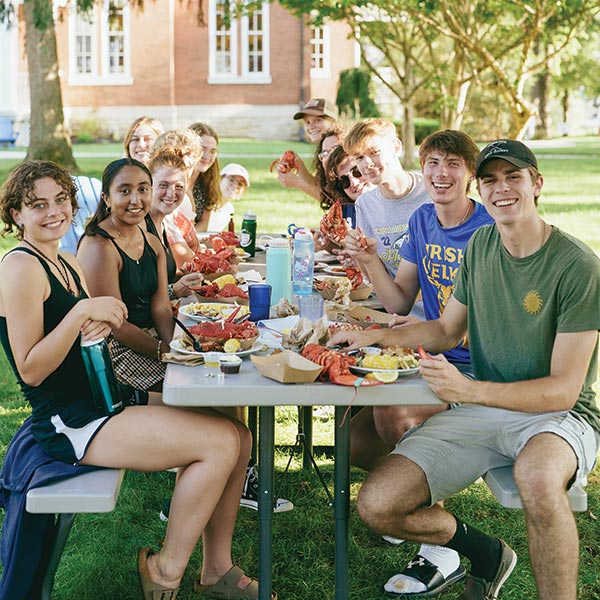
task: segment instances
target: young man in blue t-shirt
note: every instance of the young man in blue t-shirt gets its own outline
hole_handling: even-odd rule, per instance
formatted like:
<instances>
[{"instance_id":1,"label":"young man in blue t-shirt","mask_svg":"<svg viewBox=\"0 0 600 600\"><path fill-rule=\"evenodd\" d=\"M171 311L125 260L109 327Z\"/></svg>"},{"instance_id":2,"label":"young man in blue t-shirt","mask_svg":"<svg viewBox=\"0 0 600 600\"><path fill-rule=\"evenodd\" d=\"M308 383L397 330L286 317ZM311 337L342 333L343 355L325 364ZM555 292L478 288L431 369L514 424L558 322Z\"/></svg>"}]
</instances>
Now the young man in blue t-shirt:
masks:
<instances>
[{"instance_id":1,"label":"young man in blue t-shirt","mask_svg":"<svg viewBox=\"0 0 600 600\"><path fill-rule=\"evenodd\" d=\"M453 130L435 132L422 142L419 153L424 185L433 203L425 203L414 211L408 222L408 232L399 251L401 259L394 278L378 259L376 241L367 239L366 249L360 232L354 230L348 234L346 250L368 274L378 297L388 312L406 315L410 312L418 294L422 293L424 314L427 320L439 318L454 289L454 278L462 261L466 244L477 229L494 222L484 207L467 196L474 177L475 163L480 149L466 133ZM446 407L404 406L364 407L352 420L352 463L372 471L380 459L391 450L406 431ZM386 592L410 595L441 590L464 576L458 554L452 550L423 544L418 554L403 572L391 578L385 585ZM445 353L448 359L468 369L470 365L469 350L461 344ZM413 317L406 317L409 323Z\"/></svg>"}]
</instances>

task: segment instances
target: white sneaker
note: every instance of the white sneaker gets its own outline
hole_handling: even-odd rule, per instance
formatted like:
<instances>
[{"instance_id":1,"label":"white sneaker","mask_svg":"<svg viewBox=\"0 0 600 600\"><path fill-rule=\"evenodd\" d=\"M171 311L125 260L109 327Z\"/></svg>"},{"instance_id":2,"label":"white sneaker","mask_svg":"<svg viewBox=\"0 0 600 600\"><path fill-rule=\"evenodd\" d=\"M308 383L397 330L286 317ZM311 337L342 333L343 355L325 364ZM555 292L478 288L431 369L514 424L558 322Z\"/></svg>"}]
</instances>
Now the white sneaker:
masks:
<instances>
[{"instance_id":1,"label":"white sneaker","mask_svg":"<svg viewBox=\"0 0 600 600\"><path fill-rule=\"evenodd\" d=\"M258 510L258 477L256 464L247 468L246 477L242 494L240 501L240 506L250 508L254 510ZM294 507L293 503L287 499L277 498L272 511L276 513L291 511Z\"/></svg>"},{"instance_id":2,"label":"white sneaker","mask_svg":"<svg viewBox=\"0 0 600 600\"><path fill-rule=\"evenodd\" d=\"M391 536L383 535L381 537L383 541L387 542L388 544L395 545L395 546L403 544L406 541L403 539L395 538Z\"/></svg>"}]
</instances>

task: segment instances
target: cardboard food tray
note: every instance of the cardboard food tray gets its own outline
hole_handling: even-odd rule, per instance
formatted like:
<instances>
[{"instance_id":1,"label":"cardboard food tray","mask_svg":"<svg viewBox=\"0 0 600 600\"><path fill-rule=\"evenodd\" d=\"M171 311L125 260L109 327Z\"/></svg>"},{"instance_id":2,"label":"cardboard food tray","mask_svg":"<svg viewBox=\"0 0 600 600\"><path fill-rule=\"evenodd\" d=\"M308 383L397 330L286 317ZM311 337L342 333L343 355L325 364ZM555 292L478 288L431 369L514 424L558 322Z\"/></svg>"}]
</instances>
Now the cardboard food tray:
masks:
<instances>
[{"instance_id":1,"label":"cardboard food tray","mask_svg":"<svg viewBox=\"0 0 600 600\"><path fill-rule=\"evenodd\" d=\"M373 324L378 324L386 326L392 318L393 315L388 313L356 305L354 305L347 315L349 322L366 326Z\"/></svg>"},{"instance_id":2,"label":"cardboard food tray","mask_svg":"<svg viewBox=\"0 0 600 600\"><path fill-rule=\"evenodd\" d=\"M212 281L222 276L230 274L234 275L237 271L237 265L233 265L231 269L226 271L222 271L214 273L200 273L205 281Z\"/></svg>"},{"instance_id":3,"label":"cardboard food tray","mask_svg":"<svg viewBox=\"0 0 600 600\"><path fill-rule=\"evenodd\" d=\"M359 288L350 292L349 297L351 301L365 300L370 296L373 290L373 286L370 284L362 284ZM336 294L336 290L333 288L328 288L323 290L319 290L319 294L326 300L332 300ZM320 275L317 279L321 281L326 280L330 280L333 282L338 279L342 278L334 276L322 277Z\"/></svg>"},{"instance_id":4,"label":"cardboard food tray","mask_svg":"<svg viewBox=\"0 0 600 600\"><path fill-rule=\"evenodd\" d=\"M323 368L289 349L284 351L265 356L260 356L252 355L251 359L259 372L262 376L284 383L311 383L315 381Z\"/></svg>"}]
</instances>

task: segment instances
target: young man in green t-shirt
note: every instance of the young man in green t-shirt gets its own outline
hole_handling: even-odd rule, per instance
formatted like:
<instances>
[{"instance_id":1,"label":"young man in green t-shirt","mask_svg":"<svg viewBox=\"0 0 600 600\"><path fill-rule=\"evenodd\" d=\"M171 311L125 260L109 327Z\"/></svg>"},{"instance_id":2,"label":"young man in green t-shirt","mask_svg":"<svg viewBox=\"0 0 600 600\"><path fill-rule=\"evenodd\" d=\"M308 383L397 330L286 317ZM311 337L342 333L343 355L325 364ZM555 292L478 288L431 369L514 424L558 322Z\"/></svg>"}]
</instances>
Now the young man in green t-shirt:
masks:
<instances>
[{"instance_id":1,"label":"young man in green t-shirt","mask_svg":"<svg viewBox=\"0 0 600 600\"><path fill-rule=\"evenodd\" d=\"M421 375L443 402L460 404L427 420L423 426L407 434L383 463L369 475L358 497L359 515L373 529L383 534L451 547L471 561L471 571L460 600L493 600L515 566L516 554L505 542L476 530L444 510L438 502L465 488L489 469L514 464L514 474L525 511L532 567L540 600L575 600L577 595L578 535L566 493L571 484L581 482L594 466L600 442L600 411L591 387L597 375L598 333L600 326L600 259L579 240L544 222L536 209L543 182L534 154L521 141L497 140L480 152L475 170L481 200L496 224L479 229L471 239L455 282L455 292L439 319L386 331L342 332L333 337L330 344L349 343L349 349L376 344L422 345L435 353L453 347L468 332L475 381L466 378L440 354L421 360Z\"/></svg>"}]
</instances>

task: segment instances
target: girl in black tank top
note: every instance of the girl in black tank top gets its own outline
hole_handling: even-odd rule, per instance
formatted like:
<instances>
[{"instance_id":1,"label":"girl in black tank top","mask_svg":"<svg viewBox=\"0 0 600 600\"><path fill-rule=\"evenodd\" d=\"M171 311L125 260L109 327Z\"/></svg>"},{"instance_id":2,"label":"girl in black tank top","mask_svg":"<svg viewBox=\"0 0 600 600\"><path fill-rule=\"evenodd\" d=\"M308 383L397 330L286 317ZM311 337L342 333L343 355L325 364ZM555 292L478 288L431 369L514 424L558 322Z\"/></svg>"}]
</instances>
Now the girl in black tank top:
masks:
<instances>
[{"instance_id":1,"label":"girl in black tank top","mask_svg":"<svg viewBox=\"0 0 600 600\"><path fill-rule=\"evenodd\" d=\"M113 416L95 414L89 401L90 391L79 354L79 336L93 341L128 328L125 304L111 295L87 298L87 283L71 258L59 256L59 241L71 225L76 190L68 173L49 161L26 161L15 168L0 191L0 215L7 233L15 232L22 244L0 262L0 338L32 409L32 418L21 427L7 453L2 475L3 483L36 480L65 470L52 462L61 461L94 466L153 472L183 466L175 490L166 537L156 553L146 546L138 552L139 577L144 598L157 596L175 598L191 554L206 526L212 529L201 549L205 562L200 572L192 575L198 588L219 590L231 584L232 560L230 549L251 443L250 432L241 424L222 417L160 406L128 407ZM54 536L45 525L23 527L24 504L14 501L7 502L5 523L17 524L3 538L11 547L21 545L42 529L50 542ZM4 569L1 588L26 591L20 573L37 571L41 560L17 552L12 569ZM138 174L146 174L143 164L124 158L103 176L103 187L108 190L123 166L134 167L132 180L120 181L120 191L128 195L127 183L134 183L133 194L144 192ZM97 235L95 241L108 274L116 272L125 259L109 241ZM150 263L161 248L143 237L137 255L123 250L130 260ZM133 198L121 215L137 229L140 202ZM237 568L233 584L243 589L250 583ZM107 597L121 597L123 591L113 582L108 582ZM158 274L156 288L166 287L166 275ZM42 463L38 444L46 453ZM227 572L229 584L220 581Z\"/></svg>"},{"instance_id":2,"label":"girl in black tank top","mask_svg":"<svg viewBox=\"0 0 600 600\"><path fill-rule=\"evenodd\" d=\"M114 340L110 348L117 378L136 389L157 391L161 389L166 367L160 357L168 351L173 332L172 310L168 296L166 261L160 240L144 231L141 226L149 210L151 201L151 180L146 171L134 165L122 165L117 160L105 170L102 198L95 215L87 226L78 251L78 258L84 271L92 295L111 295L122 299L128 307L128 319L126 324L114 333ZM111 180L106 193L107 178Z\"/></svg>"}]
</instances>

